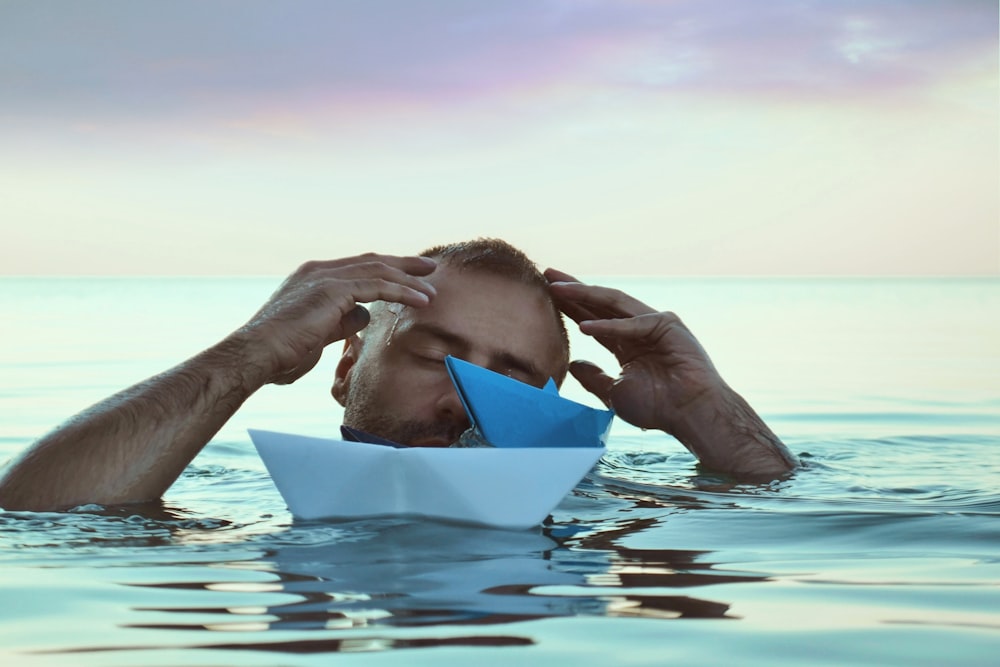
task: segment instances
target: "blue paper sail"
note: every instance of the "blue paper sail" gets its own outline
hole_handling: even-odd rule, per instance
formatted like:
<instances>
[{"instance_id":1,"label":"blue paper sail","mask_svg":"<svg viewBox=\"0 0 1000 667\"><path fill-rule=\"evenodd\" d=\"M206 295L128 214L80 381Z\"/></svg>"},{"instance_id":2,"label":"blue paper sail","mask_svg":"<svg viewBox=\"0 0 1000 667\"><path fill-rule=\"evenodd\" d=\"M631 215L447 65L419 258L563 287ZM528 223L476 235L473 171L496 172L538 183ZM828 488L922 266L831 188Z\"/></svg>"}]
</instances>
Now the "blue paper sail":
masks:
<instances>
[{"instance_id":1,"label":"blue paper sail","mask_svg":"<svg viewBox=\"0 0 1000 667\"><path fill-rule=\"evenodd\" d=\"M561 397L552 379L541 389L448 355L445 361L449 374L472 424L488 442L496 447L604 447L614 414L610 411L595 409Z\"/></svg>"}]
</instances>

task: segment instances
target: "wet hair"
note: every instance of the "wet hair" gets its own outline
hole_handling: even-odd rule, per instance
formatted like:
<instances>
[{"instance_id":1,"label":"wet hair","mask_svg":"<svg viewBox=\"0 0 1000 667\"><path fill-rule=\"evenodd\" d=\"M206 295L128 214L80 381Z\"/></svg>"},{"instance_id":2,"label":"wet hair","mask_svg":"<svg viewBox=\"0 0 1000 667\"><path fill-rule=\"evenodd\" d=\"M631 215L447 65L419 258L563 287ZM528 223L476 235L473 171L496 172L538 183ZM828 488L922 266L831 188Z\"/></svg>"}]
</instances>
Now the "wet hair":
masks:
<instances>
[{"instance_id":1,"label":"wet hair","mask_svg":"<svg viewBox=\"0 0 1000 667\"><path fill-rule=\"evenodd\" d=\"M551 310L560 340L563 358L559 365L564 369L568 366L569 356L569 338L561 312L551 298L548 287L548 281L532 260L522 251L504 240L495 238L478 238L473 240L431 247L419 253L420 256L432 258L453 268L493 275L536 288L542 292ZM556 382L560 382L563 378L559 377Z\"/></svg>"},{"instance_id":2,"label":"wet hair","mask_svg":"<svg viewBox=\"0 0 1000 667\"><path fill-rule=\"evenodd\" d=\"M494 238L479 238L475 240L431 247L419 253L420 256L436 259L452 267L496 275L529 285L547 289L548 282L531 259L522 251L503 240Z\"/></svg>"}]
</instances>

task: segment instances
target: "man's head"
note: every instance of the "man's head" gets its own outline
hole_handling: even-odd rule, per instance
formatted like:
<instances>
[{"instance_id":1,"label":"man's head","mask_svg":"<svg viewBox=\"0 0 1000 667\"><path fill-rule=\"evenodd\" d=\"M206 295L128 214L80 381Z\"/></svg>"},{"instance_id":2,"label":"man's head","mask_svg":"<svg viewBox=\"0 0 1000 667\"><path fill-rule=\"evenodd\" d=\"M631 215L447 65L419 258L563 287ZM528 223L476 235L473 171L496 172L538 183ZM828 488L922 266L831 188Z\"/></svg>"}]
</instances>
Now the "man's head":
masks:
<instances>
[{"instance_id":1,"label":"man's head","mask_svg":"<svg viewBox=\"0 0 1000 667\"><path fill-rule=\"evenodd\" d=\"M544 303L543 311L538 313L544 321L547 315L559 340L559 350L551 360L557 364L549 376L560 385L568 372L569 356L569 340L562 314L550 296L548 281L534 262L521 251L503 240L492 238L480 238L473 241L434 246L421 252L420 256L436 259L439 263L457 271L459 276L464 273L476 273L510 281L517 285L535 290ZM524 305L531 309L539 304L531 299ZM522 309L511 313L515 318L525 313Z\"/></svg>"},{"instance_id":2,"label":"man's head","mask_svg":"<svg viewBox=\"0 0 1000 667\"><path fill-rule=\"evenodd\" d=\"M438 267L428 278L438 293L428 308L412 308L381 302L371 306L371 322L361 336L348 339L338 367L332 394L345 408L345 424L401 443L444 446L454 442L470 424L452 386L443 359L449 354L540 387L550 377L561 383L568 369L568 339L561 315L550 298L546 279L521 251L498 239L480 239L473 241L430 248L419 254L438 260Z\"/></svg>"}]
</instances>

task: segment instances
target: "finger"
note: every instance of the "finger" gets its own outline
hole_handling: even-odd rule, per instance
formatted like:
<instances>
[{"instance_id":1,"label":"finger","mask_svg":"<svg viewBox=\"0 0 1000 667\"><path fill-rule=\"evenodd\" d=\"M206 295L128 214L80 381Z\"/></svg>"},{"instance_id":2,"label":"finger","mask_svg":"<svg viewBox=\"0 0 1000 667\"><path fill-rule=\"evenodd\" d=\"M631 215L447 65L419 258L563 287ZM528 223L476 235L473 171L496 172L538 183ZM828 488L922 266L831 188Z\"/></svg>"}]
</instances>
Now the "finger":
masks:
<instances>
[{"instance_id":1,"label":"finger","mask_svg":"<svg viewBox=\"0 0 1000 667\"><path fill-rule=\"evenodd\" d=\"M425 291L389 280L378 278L360 278L351 280L341 281L329 286L332 296L343 293L345 289L352 299L358 303L370 303L376 301L384 301L403 304L408 306L421 307L428 305L434 293Z\"/></svg>"},{"instance_id":2,"label":"finger","mask_svg":"<svg viewBox=\"0 0 1000 667\"><path fill-rule=\"evenodd\" d=\"M585 307L578 303L561 298L558 288L552 291L552 295L557 304L566 315L577 322L598 317L597 313ZM551 285L554 283L580 282L576 277L564 272L553 268L549 268L544 271L544 275Z\"/></svg>"},{"instance_id":3,"label":"finger","mask_svg":"<svg viewBox=\"0 0 1000 667\"><path fill-rule=\"evenodd\" d=\"M589 361L573 361L570 365L570 372L579 383L587 390L593 394L607 406L611 408L610 393L615 379L606 374L601 368Z\"/></svg>"},{"instance_id":4,"label":"finger","mask_svg":"<svg viewBox=\"0 0 1000 667\"><path fill-rule=\"evenodd\" d=\"M392 267L410 275L423 276L432 273L437 265L436 260L427 257L413 256L398 256L369 253L356 256L331 260L309 261L300 266L296 273L300 274L310 274L331 269L339 269L352 266L368 264L381 264Z\"/></svg>"},{"instance_id":5,"label":"finger","mask_svg":"<svg viewBox=\"0 0 1000 667\"><path fill-rule=\"evenodd\" d=\"M437 290L429 281L422 277L415 276L396 267L380 262L364 262L341 267L317 270L309 277L313 280L340 280L344 281L372 279L395 283L423 293L432 299L436 294Z\"/></svg>"},{"instance_id":6,"label":"finger","mask_svg":"<svg viewBox=\"0 0 1000 667\"><path fill-rule=\"evenodd\" d=\"M546 276L558 282L550 283L550 293L554 302L563 314L578 323L583 321L614 316L608 313L601 313L580 303L567 299L560 292L560 287L551 288L555 285L561 285L564 279L571 281L576 280L568 274L552 269L546 269Z\"/></svg>"},{"instance_id":7,"label":"finger","mask_svg":"<svg viewBox=\"0 0 1000 667\"><path fill-rule=\"evenodd\" d=\"M618 310L583 304L566 298L565 294L560 294L562 283L552 283L550 289L554 302L566 315L578 323L590 320L611 319L623 317L622 313Z\"/></svg>"},{"instance_id":8,"label":"finger","mask_svg":"<svg viewBox=\"0 0 1000 667\"><path fill-rule=\"evenodd\" d=\"M557 269L552 268L548 268L542 273L550 283L555 282L582 282L573 276Z\"/></svg>"},{"instance_id":9,"label":"finger","mask_svg":"<svg viewBox=\"0 0 1000 667\"><path fill-rule=\"evenodd\" d=\"M699 363L711 369L712 365L706 352L697 339L681 320L673 313L665 312L643 315L635 318L611 320L598 320L581 323L581 331L598 339L615 354L620 363L624 365L648 352L668 353Z\"/></svg>"},{"instance_id":10,"label":"finger","mask_svg":"<svg viewBox=\"0 0 1000 667\"><path fill-rule=\"evenodd\" d=\"M563 299L553 291L553 300L562 313L577 323L588 320L599 319L603 316L579 303Z\"/></svg>"},{"instance_id":11,"label":"finger","mask_svg":"<svg viewBox=\"0 0 1000 667\"><path fill-rule=\"evenodd\" d=\"M581 332L594 338L615 355L620 364L625 364L644 353L654 350L664 351L664 341L670 340L669 347L678 351L685 350L704 355L703 351L697 341L680 319L674 313L665 312L641 315L633 318L603 319L580 322Z\"/></svg>"},{"instance_id":12,"label":"finger","mask_svg":"<svg viewBox=\"0 0 1000 667\"><path fill-rule=\"evenodd\" d=\"M284 385L291 384L300 378L317 365L322 355L324 348L320 347L307 353L296 367L277 377L272 382L273 384Z\"/></svg>"},{"instance_id":13,"label":"finger","mask_svg":"<svg viewBox=\"0 0 1000 667\"><path fill-rule=\"evenodd\" d=\"M291 288L323 293L334 301L347 297L353 302L369 302L383 300L419 307L426 305L436 294L436 288L425 279L411 275L400 269L381 262L364 262L344 266L319 268L318 263L307 269L308 275L295 276ZM300 283L301 287L295 287L293 283Z\"/></svg>"},{"instance_id":14,"label":"finger","mask_svg":"<svg viewBox=\"0 0 1000 667\"><path fill-rule=\"evenodd\" d=\"M557 282L550 285L550 289L554 296L561 302L571 302L597 315L610 318L617 317L629 317L656 312L652 307L619 290L600 286L586 285L576 282Z\"/></svg>"},{"instance_id":15,"label":"finger","mask_svg":"<svg viewBox=\"0 0 1000 667\"><path fill-rule=\"evenodd\" d=\"M597 320L616 316L615 314L607 311L602 312L577 302L562 298L559 293L561 288L557 286L552 291L553 299L562 312L568 317L578 323L593 320ZM555 269L550 268L545 271L546 278L559 284L566 282L578 282L576 278L569 274ZM594 336L598 343L617 355L621 352L616 341L598 336Z\"/></svg>"},{"instance_id":16,"label":"finger","mask_svg":"<svg viewBox=\"0 0 1000 667\"><path fill-rule=\"evenodd\" d=\"M629 341L652 340L657 339L668 333L671 329L679 328L687 332L687 328L676 314L668 312L646 314L631 318L593 320L582 322L580 326L581 332L596 337L618 341L625 340Z\"/></svg>"},{"instance_id":17,"label":"finger","mask_svg":"<svg viewBox=\"0 0 1000 667\"><path fill-rule=\"evenodd\" d=\"M391 256L382 260L382 261L409 274L423 276L428 275L436 269L438 263L435 259L428 257L416 256L395 257Z\"/></svg>"},{"instance_id":18,"label":"finger","mask_svg":"<svg viewBox=\"0 0 1000 667\"><path fill-rule=\"evenodd\" d=\"M357 333L366 327L370 321L370 315L369 310L358 304L355 308L345 314L340 321L341 331L335 339L348 338Z\"/></svg>"},{"instance_id":19,"label":"finger","mask_svg":"<svg viewBox=\"0 0 1000 667\"><path fill-rule=\"evenodd\" d=\"M345 296L353 301L375 301L383 298L419 307L428 303L436 294L436 288L430 283L413 273L429 273L436 265L432 259L417 257L399 258L370 254L344 260L316 261L306 262L284 281L272 297L272 301L310 292L318 297L341 301ZM395 283L408 289L395 289L387 291L385 296L380 296L379 288L371 283L362 284L366 280L383 280L387 283ZM356 280L354 287L359 293L355 295L350 292Z\"/></svg>"},{"instance_id":20,"label":"finger","mask_svg":"<svg viewBox=\"0 0 1000 667\"><path fill-rule=\"evenodd\" d=\"M598 320L602 319L604 315L599 314L588 308L577 303L560 299L553 295L553 299L557 306L565 315L579 324L586 321ZM595 336L596 340L605 347L614 352L614 342L610 340Z\"/></svg>"}]
</instances>

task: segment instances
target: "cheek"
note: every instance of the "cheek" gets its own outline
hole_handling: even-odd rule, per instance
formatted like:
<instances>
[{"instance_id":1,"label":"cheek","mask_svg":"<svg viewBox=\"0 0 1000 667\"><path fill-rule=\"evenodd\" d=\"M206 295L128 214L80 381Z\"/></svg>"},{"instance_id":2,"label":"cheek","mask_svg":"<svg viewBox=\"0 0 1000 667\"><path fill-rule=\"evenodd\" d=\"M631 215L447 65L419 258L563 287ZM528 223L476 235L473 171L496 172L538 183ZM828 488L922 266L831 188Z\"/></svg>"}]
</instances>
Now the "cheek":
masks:
<instances>
[{"instance_id":1,"label":"cheek","mask_svg":"<svg viewBox=\"0 0 1000 667\"><path fill-rule=\"evenodd\" d=\"M399 399L411 405L426 406L431 409L443 394L454 391L449 375L442 364L440 368L412 368L403 373L395 387L394 392L401 395Z\"/></svg>"},{"instance_id":2,"label":"cheek","mask_svg":"<svg viewBox=\"0 0 1000 667\"><path fill-rule=\"evenodd\" d=\"M455 391L443 364L440 369L410 366L398 368L392 375L382 375L369 388L377 405L394 416L409 419L430 419L435 413L437 403L443 394Z\"/></svg>"},{"instance_id":3,"label":"cheek","mask_svg":"<svg viewBox=\"0 0 1000 667\"><path fill-rule=\"evenodd\" d=\"M442 396L455 392L443 360L430 360L405 345L399 344L374 350L372 356L363 355L356 365L354 382L363 385L367 405L389 415L413 419L431 419L437 411L436 407Z\"/></svg>"}]
</instances>

